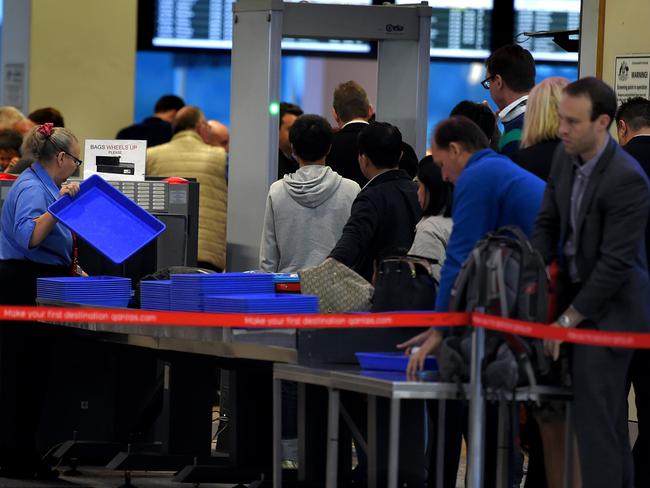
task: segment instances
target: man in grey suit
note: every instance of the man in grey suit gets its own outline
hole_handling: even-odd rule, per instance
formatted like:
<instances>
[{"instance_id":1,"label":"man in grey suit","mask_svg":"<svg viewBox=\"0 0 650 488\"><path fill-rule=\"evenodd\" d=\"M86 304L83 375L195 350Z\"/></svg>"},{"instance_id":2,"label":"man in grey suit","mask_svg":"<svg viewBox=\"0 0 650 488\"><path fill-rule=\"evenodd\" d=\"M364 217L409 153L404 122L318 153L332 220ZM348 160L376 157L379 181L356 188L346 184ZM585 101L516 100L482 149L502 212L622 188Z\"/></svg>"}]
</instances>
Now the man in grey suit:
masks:
<instances>
[{"instance_id":1,"label":"man in grey suit","mask_svg":"<svg viewBox=\"0 0 650 488\"><path fill-rule=\"evenodd\" d=\"M588 328L610 331L646 331L650 322L649 294L650 288L646 263L644 232L650 206L648 180L637 163L609 135L608 130L616 112L616 97L611 88L596 78L584 78L566 86L559 108L561 144L555 154L552 168L533 236L533 243L547 261L559 258L561 277L558 287L558 304L563 312L552 326ZM572 345L570 349L574 395L574 423L577 437L583 486L591 488L634 487L627 423L626 376L634 351L614 348ZM557 358L560 344L551 340L545 344L547 352Z\"/></svg>"}]
</instances>

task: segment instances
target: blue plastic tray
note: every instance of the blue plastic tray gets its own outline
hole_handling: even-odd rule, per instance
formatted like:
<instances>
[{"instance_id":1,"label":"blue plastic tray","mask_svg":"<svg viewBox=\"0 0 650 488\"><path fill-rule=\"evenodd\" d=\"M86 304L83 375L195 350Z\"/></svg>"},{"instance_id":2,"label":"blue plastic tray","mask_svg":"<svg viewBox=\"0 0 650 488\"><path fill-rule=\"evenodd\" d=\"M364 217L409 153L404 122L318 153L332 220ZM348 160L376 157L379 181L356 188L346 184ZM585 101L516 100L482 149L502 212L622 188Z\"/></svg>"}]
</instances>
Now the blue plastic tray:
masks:
<instances>
[{"instance_id":1,"label":"blue plastic tray","mask_svg":"<svg viewBox=\"0 0 650 488\"><path fill-rule=\"evenodd\" d=\"M273 275L274 279L274 283L300 283L300 279L298 273L274 273Z\"/></svg>"},{"instance_id":2,"label":"blue plastic tray","mask_svg":"<svg viewBox=\"0 0 650 488\"><path fill-rule=\"evenodd\" d=\"M388 352L384 353L372 352L357 352L355 354L362 369L367 370L392 371L405 372L410 358L402 352ZM425 361L424 370L435 371L438 369L436 358L429 355Z\"/></svg>"},{"instance_id":3,"label":"blue plastic tray","mask_svg":"<svg viewBox=\"0 0 650 488\"><path fill-rule=\"evenodd\" d=\"M79 193L73 198L67 195L53 203L48 209L51 214L113 262L118 264L123 262L162 233L166 226L96 174L81 183Z\"/></svg>"}]
</instances>

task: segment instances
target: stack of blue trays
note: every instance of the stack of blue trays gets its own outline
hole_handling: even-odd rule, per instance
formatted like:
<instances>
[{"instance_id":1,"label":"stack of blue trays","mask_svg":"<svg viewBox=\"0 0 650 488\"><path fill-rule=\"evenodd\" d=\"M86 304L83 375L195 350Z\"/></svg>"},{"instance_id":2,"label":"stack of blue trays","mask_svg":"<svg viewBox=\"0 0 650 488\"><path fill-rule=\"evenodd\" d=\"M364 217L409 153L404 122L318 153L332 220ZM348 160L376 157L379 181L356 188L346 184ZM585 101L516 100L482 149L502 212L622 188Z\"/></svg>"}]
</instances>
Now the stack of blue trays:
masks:
<instances>
[{"instance_id":1,"label":"stack of blue trays","mask_svg":"<svg viewBox=\"0 0 650 488\"><path fill-rule=\"evenodd\" d=\"M171 308L171 280L154 280L150 281L140 281L140 297L141 309L150 310L156 310L169 311Z\"/></svg>"},{"instance_id":2,"label":"stack of blue trays","mask_svg":"<svg viewBox=\"0 0 650 488\"><path fill-rule=\"evenodd\" d=\"M209 312L224 313L252 313L275 314L315 314L319 312L319 297L306 295L276 294L238 294L234 295L226 295L206 296L205 303L205 311Z\"/></svg>"},{"instance_id":3,"label":"stack of blue trays","mask_svg":"<svg viewBox=\"0 0 650 488\"><path fill-rule=\"evenodd\" d=\"M95 276L91 277L73 277L41 278L37 279L37 298L43 299L110 307L127 307L131 297L131 280L127 278L104 276Z\"/></svg>"},{"instance_id":4,"label":"stack of blue trays","mask_svg":"<svg viewBox=\"0 0 650 488\"><path fill-rule=\"evenodd\" d=\"M256 294L261 293L272 294L274 290L273 274L261 273L214 273L212 274L177 274L171 276L171 310L194 311L198 312L205 311L205 297L211 295Z\"/></svg>"}]
</instances>

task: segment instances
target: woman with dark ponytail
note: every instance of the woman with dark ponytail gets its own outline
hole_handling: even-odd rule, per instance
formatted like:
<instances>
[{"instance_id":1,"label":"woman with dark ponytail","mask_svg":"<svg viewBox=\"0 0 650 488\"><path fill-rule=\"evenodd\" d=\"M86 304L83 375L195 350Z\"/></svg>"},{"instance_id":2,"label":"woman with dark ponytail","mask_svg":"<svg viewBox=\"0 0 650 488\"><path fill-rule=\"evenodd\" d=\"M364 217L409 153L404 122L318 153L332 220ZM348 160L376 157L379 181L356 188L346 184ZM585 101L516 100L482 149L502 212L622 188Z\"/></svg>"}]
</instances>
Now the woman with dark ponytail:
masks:
<instances>
[{"instance_id":1,"label":"woman with dark ponytail","mask_svg":"<svg viewBox=\"0 0 650 488\"><path fill-rule=\"evenodd\" d=\"M422 217L416 227L416 234L411 248L407 254L414 256L423 257L434 262L432 266L433 276L439 281L441 268L445 258L447 245L452 228L451 210L452 206L453 184L444 180L440 169L430 156L426 156L419 164L416 180L418 184L418 198L422 211Z\"/></svg>"}]
</instances>

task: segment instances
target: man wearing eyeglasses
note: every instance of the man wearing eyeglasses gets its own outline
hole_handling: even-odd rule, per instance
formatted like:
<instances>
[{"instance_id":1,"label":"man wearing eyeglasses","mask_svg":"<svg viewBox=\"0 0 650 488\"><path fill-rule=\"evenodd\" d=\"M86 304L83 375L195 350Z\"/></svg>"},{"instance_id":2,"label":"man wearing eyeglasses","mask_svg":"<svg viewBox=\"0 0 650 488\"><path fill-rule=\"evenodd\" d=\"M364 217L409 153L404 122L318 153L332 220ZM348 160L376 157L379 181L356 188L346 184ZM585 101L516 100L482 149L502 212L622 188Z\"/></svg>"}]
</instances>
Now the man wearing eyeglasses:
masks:
<instances>
[{"instance_id":1,"label":"man wearing eyeglasses","mask_svg":"<svg viewBox=\"0 0 650 488\"><path fill-rule=\"evenodd\" d=\"M535 84L536 69L534 60L530 52L518 45L507 45L498 49L490 55L486 62L486 77L481 83L484 88L490 91L490 96L498 108L497 114L503 125L504 131L499 144L499 151L503 154L509 156L519 148L522 132L528 94Z\"/></svg>"}]
</instances>

